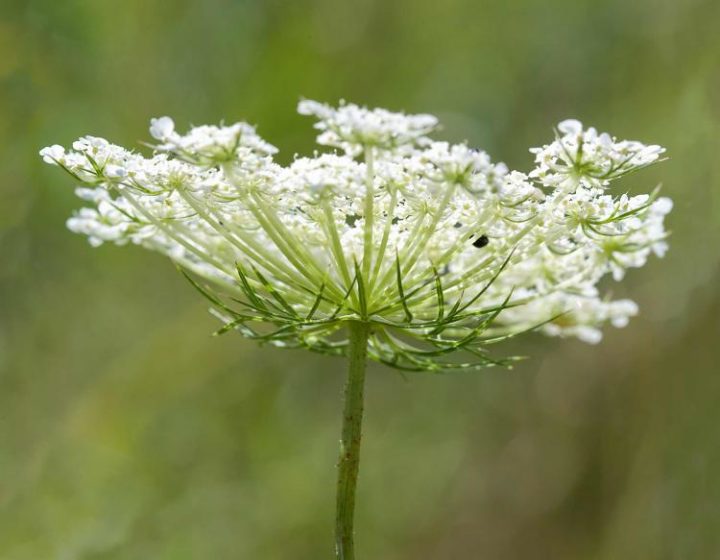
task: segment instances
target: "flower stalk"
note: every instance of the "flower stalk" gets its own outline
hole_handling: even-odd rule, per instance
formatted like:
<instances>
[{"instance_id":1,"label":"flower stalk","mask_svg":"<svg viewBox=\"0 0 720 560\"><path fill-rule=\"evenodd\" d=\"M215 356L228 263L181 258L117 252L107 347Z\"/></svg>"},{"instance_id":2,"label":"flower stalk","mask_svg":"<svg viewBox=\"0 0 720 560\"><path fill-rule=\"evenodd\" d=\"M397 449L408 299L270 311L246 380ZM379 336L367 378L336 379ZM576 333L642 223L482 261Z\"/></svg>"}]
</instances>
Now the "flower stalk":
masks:
<instances>
[{"instance_id":1,"label":"flower stalk","mask_svg":"<svg viewBox=\"0 0 720 560\"><path fill-rule=\"evenodd\" d=\"M365 375L367 356L367 345L371 326L366 322L354 321L349 323L348 375L344 391L344 404L342 430L338 466L336 508L335 548L337 560L354 560L354 518L355 500L359 466L362 425Z\"/></svg>"}]
</instances>

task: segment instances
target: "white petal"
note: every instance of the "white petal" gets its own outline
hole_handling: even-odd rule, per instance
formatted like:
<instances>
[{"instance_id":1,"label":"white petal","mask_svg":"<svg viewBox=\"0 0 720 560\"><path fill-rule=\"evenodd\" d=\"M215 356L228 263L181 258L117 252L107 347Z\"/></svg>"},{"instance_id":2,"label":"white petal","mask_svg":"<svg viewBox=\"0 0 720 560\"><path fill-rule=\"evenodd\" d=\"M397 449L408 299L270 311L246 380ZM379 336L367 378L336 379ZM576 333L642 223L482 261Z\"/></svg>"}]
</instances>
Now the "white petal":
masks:
<instances>
[{"instance_id":1,"label":"white petal","mask_svg":"<svg viewBox=\"0 0 720 560\"><path fill-rule=\"evenodd\" d=\"M558 130L565 134L579 134L583 128L582 124L579 120L573 119L567 119L562 121L558 125Z\"/></svg>"},{"instance_id":2,"label":"white petal","mask_svg":"<svg viewBox=\"0 0 720 560\"><path fill-rule=\"evenodd\" d=\"M154 138L164 141L168 139L173 134L175 127L174 121L169 116L164 116L157 118L151 118L150 133Z\"/></svg>"}]
</instances>

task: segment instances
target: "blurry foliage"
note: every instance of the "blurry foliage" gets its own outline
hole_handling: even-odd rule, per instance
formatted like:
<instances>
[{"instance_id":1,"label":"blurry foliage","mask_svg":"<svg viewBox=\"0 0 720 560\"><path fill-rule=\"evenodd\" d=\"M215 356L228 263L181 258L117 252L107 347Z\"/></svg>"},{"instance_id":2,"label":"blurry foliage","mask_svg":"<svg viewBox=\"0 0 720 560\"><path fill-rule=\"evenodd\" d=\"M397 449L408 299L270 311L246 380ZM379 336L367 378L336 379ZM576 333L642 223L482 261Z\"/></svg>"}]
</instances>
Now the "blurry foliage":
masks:
<instances>
[{"instance_id":1,"label":"blurry foliage","mask_svg":"<svg viewBox=\"0 0 720 560\"><path fill-rule=\"evenodd\" d=\"M209 337L216 325L193 290L164 259L140 251L111 247L94 250L64 229L63 221L78 204L66 180L39 162L37 148L91 132L131 146L151 116L170 114L181 124L246 119L283 150L283 161L310 147L314 133L293 110L299 96L437 113L445 123L444 136L481 146L513 167L529 167L525 146L544 143L558 118L577 117L618 135L666 145L671 161L628 179L621 188L643 193L660 180L677 205L670 219L672 251L613 289L639 300L642 315L623 331L609 331L600 347L537 337L512 350L532 357L512 372L407 377L376 366L370 372L358 518L360 557L388 560L445 558L662 559L709 558L720 555L720 431L717 410L720 321L720 34L720 4L714 0L518 1L278 1L4 0L0 8L0 554L1 560L249 559L330 558L334 477L343 363L334 359L257 347L237 336Z\"/></svg>"}]
</instances>

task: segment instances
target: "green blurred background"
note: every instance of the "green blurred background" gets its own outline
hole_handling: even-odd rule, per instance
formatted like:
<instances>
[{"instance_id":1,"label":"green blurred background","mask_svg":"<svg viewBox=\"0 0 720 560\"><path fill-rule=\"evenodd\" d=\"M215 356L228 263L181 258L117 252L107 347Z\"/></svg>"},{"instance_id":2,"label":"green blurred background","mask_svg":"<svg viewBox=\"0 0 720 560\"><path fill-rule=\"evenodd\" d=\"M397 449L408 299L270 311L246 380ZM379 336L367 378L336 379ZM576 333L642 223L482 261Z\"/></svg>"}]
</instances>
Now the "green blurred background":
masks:
<instances>
[{"instance_id":1,"label":"green blurred background","mask_svg":"<svg viewBox=\"0 0 720 560\"><path fill-rule=\"evenodd\" d=\"M503 349L532 357L514 370L443 376L399 374L373 365L369 375L357 526L360 559L707 559L720 557L720 142L720 3L715 0L506 1L316 1L1 0L0 13L0 560L136 560L315 559L331 558L336 454L344 364L331 358L258 347L236 335L210 337L216 325L201 299L164 258L140 250L105 246L96 251L63 227L66 218L78 205L69 179L39 161L38 148L92 133L130 147L145 139L149 117L171 114L180 126L246 119L282 150L281 161L313 148L311 122L294 114L300 96L333 102L341 98L373 106L436 113L445 124L442 136L482 147L514 168L530 169L528 147L546 142L556 121L574 116L617 135L667 145L671 161L626 179L615 191L647 192L659 182L675 202L670 253L608 288L639 301L642 314L624 330L609 330L600 346L534 336Z\"/></svg>"}]
</instances>

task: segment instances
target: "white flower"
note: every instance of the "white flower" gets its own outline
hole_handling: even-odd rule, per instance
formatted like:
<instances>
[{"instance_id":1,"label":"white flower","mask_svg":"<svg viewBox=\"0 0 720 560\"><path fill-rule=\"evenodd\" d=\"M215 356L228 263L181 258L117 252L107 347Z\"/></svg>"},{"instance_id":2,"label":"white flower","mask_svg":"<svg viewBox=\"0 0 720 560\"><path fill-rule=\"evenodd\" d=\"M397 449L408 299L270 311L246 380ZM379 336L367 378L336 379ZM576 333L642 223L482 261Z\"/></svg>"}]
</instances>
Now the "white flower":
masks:
<instances>
[{"instance_id":1,"label":"white flower","mask_svg":"<svg viewBox=\"0 0 720 560\"><path fill-rule=\"evenodd\" d=\"M51 146L43 148L39 152L44 162L51 164L55 164L56 162L60 162L64 159L65 153L65 149L61 146L56 144Z\"/></svg>"},{"instance_id":2,"label":"white flower","mask_svg":"<svg viewBox=\"0 0 720 560\"><path fill-rule=\"evenodd\" d=\"M323 132L318 137L319 144L341 148L349 155L356 156L363 152L365 146L371 146L384 151L401 151L407 153L408 149L418 145L426 145L430 142L427 136L437 125L436 117L424 114L416 115L408 115L401 113L395 113L382 109L370 109L342 102L337 109L324 104L309 100L302 100L298 106L298 113L318 117L315 128Z\"/></svg>"},{"instance_id":3,"label":"white flower","mask_svg":"<svg viewBox=\"0 0 720 560\"><path fill-rule=\"evenodd\" d=\"M174 132L174 124L167 116L160 119L154 119L151 128L151 135L165 142L155 147L159 151L169 153L180 159L196 165L212 166L227 162L235 162L257 166L263 157L278 152L275 147L261 139L257 134L254 127L246 123L238 123L228 126L214 126L206 125L191 128L187 134L181 135ZM160 123L164 118L169 120Z\"/></svg>"},{"instance_id":4,"label":"white flower","mask_svg":"<svg viewBox=\"0 0 720 560\"><path fill-rule=\"evenodd\" d=\"M432 142L420 153L419 160L420 164L428 164L430 168L425 172L436 181L454 183L462 186L471 192L480 192L490 189L496 189L501 186L503 177L509 171L503 163L493 165L488 154L480 150L474 150L464 144L452 145L446 142Z\"/></svg>"},{"instance_id":5,"label":"white flower","mask_svg":"<svg viewBox=\"0 0 720 560\"><path fill-rule=\"evenodd\" d=\"M318 117L319 143L341 148L346 154L315 154L282 166L272 160L276 150L247 123L195 127L181 136L168 116L151 120L151 135L161 142L148 158L92 136L82 137L69 152L56 145L40 151L43 161L63 167L84 185L75 192L94 207L81 209L67 222L70 230L87 235L91 243L137 244L162 253L214 287L220 296L211 296L217 316L247 336L285 347L300 346L327 353L344 353L347 344L337 332L349 319L373 322L370 357L397 367L420 370L493 364L484 344L538 327L546 334L599 342L604 324L623 327L638 309L630 300L608 301L597 287L606 275L620 281L628 269L643 266L652 253L661 257L668 248L663 222L673 205L669 199L646 194L613 196L606 189L611 180L658 160L663 148L618 140L572 120L560 122L556 141L535 150L537 166L528 175L491 161L486 152L427 138L438 122L430 115L408 115L343 103L338 108L302 100L299 111ZM461 349L471 352L471 362L458 362L446 357ZM219 303L224 294L236 305Z\"/></svg>"},{"instance_id":6,"label":"white flower","mask_svg":"<svg viewBox=\"0 0 720 560\"><path fill-rule=\"evenodd\" d=\"M637 141L618 141L606 133L599 134L593 127L585 129L579 120L569 119L558 124L557 131L562 134L552 144L529 150L536 155L537 168L531 173L531 177L538 180L548 187L563 188L572 190L579 184L598 187L606 187L610 181L657 161L666 150L660 146L654 145L647 146Z\"/></svg>"},{"instance_id":7,"label":"white flower","mask_svg":"<svg viewBox=\"0 0 720 560\"><path fill-rule=\"evenodd\" d=\"M89 135L80 138L73 143L73 149L78 152L94 154L106 148L110 145L106 139Z\"/></svg>"},{"instance_id":8,"label":"white flower","mask_svg":"<svg viewBox=\"0 0 720 560\"><path fill-rule=\"evenodd\" d=\"M521 310L507 310L510 315L517 313L530 325L546 322L542 327L543 332L548 335L565 337L572 336L591 344L598 344L602 338L600 327L609 322L617 328L625 327L628 323L630 318L638 314L638 306L630 300L603 301L595 297L578 296L574 294L558 292L536 299Z\"/></svg>"},{"instance_id":9,"label":"white flower","mask_svg":"<svg viewBox=\"0 0 720 560\"><path fill-rule=\"evenodd\" d=\"M156 118L151 119L150 133L153 138L163 141L170 139L174 132L175 126L173 119L167 116Z\"/></svg>"},{"instance_id":10,"label":"white flower","mask_svg":"<svg viewBox=\"0 0 720 560\"><path fill-rule=\"evenodd\" d=\"M105 166L105 176L109 178L116 179L121 179L127 176L127 170L119 165L109 164Z\"/></svg>"},{"instance_id":11,"label":"white flower","mask_svg":"<svg viewBox=\"0 0 720 560\"><path fill-rule=\"evenodd\" d=\"M571 135L579 135L582 131L583 127L582 123L578 120L574 119L567 119L562 121L558 124L557 129L564 134Z\"/></svg>"}]
</instances>

